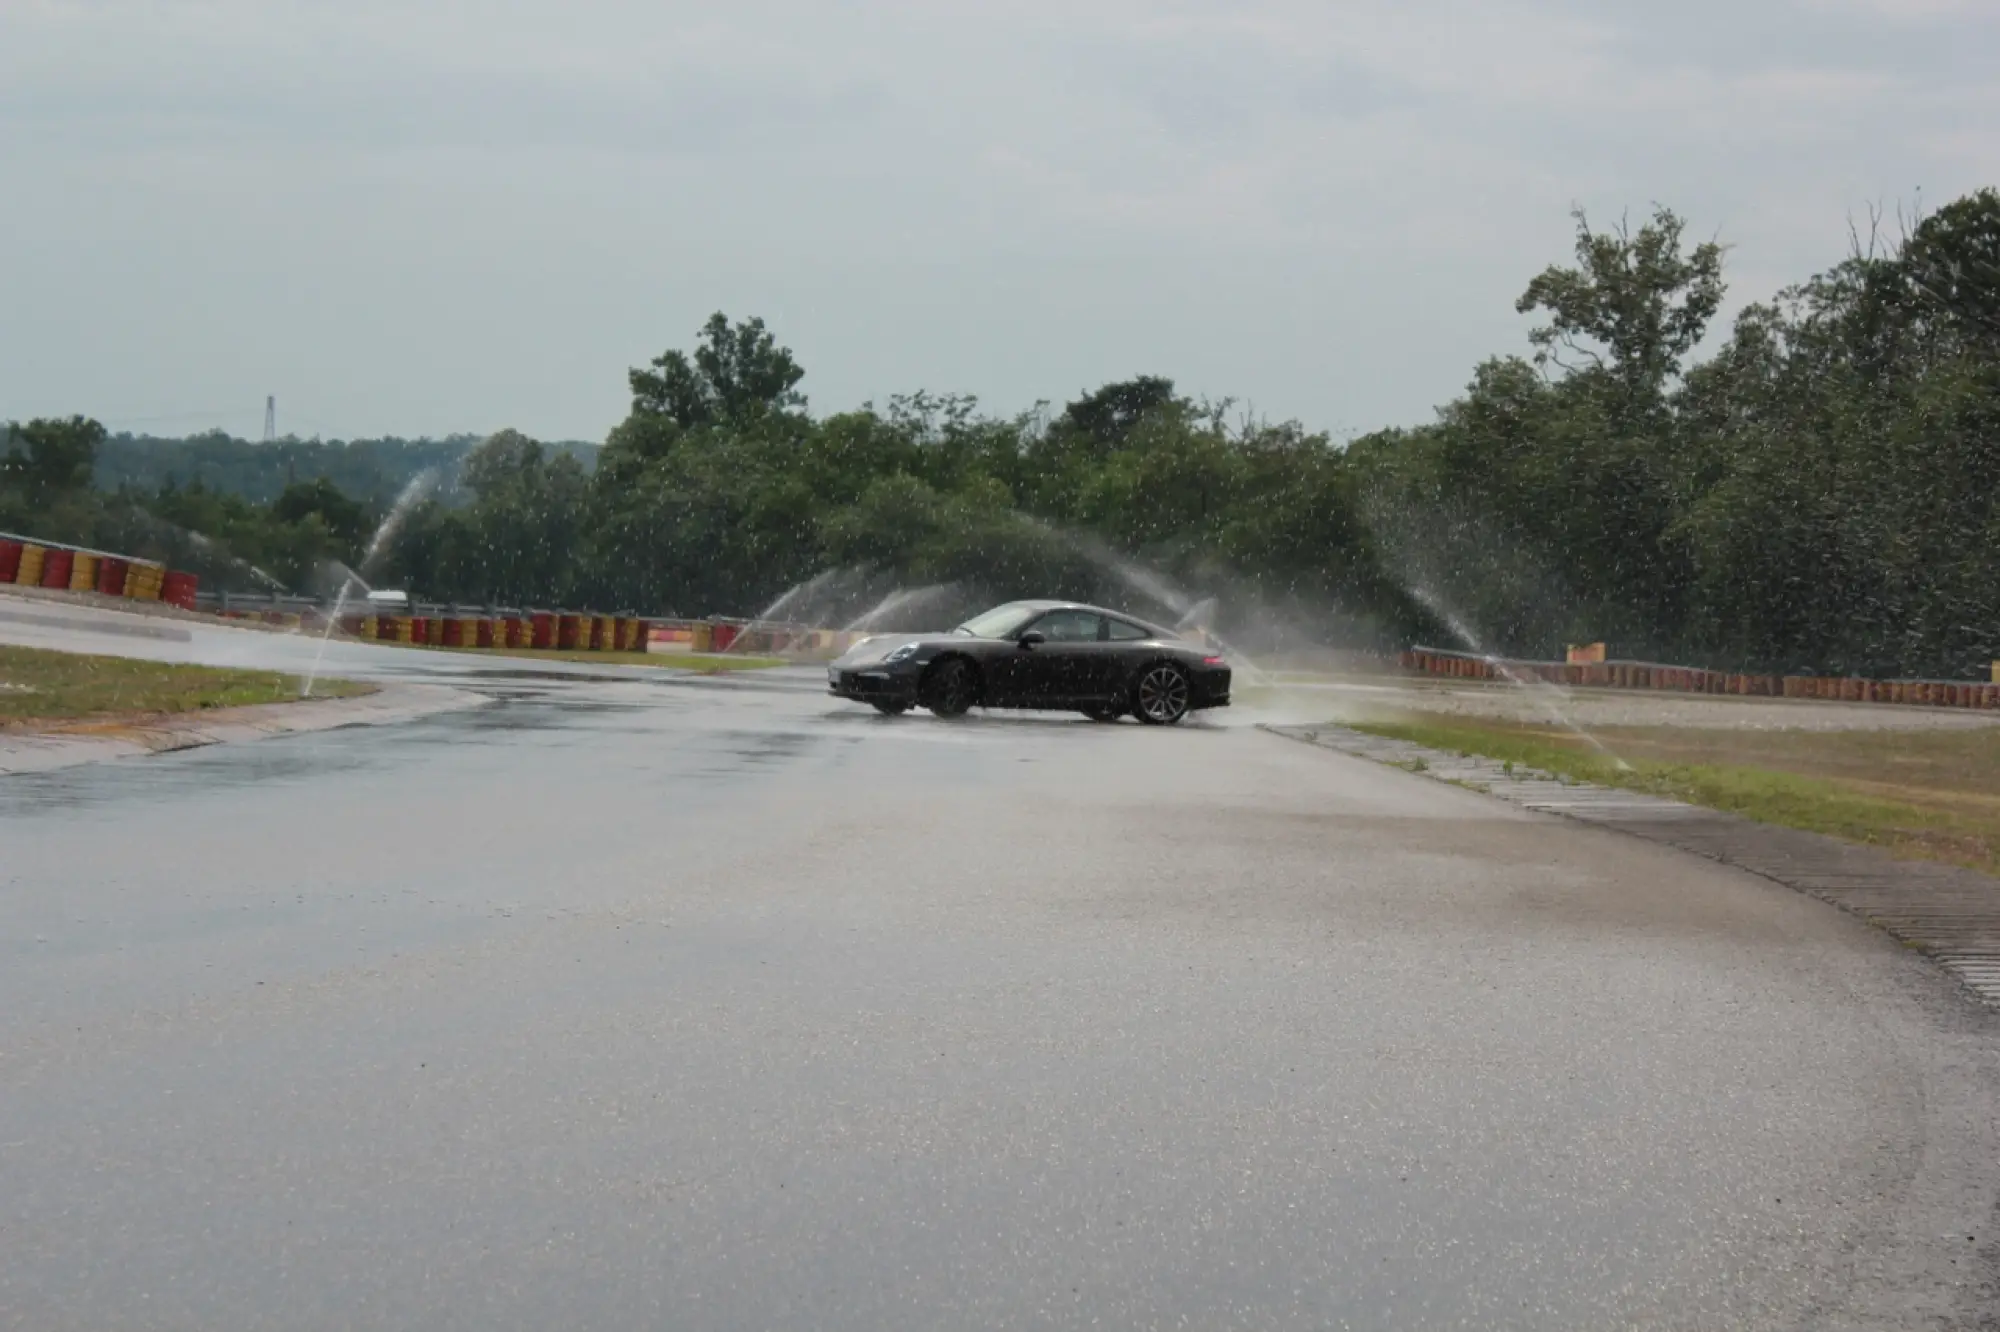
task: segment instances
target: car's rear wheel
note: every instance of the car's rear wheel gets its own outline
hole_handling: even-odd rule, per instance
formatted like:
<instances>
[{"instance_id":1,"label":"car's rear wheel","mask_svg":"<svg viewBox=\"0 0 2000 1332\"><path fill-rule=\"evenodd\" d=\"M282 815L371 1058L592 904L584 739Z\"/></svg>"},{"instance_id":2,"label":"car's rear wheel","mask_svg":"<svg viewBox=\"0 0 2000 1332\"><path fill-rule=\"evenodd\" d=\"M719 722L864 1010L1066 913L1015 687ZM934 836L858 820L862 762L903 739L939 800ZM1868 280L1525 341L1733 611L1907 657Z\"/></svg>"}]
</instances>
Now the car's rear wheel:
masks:
<instances>
[{"instance_id":1,"label":"car's rear wheel","mask_svg":"<svg viewBox=\"0 0 2000 1332\"><path fill-rule=\"evenodd\" d=\"M1189 711L1191 692L1189 677L1181 667L1168 661L1147 667L1141 675L1134 689L1134 711L1141 721L1154 725L1170 725L1180 722Z\"/></svg>"},{"instance_id":2,"label":"car's rear wheel","mask_svg":"<svg viewBox=\"0 0 2000 1332\"><path fill-rule=\"evenodd\" d=\"M901 701L876 701L871 704L877 711L887 716L898 716L909 710L911 704Z\"/></svg>"},{"instance_id":3,"label":"car's rear wheel","mask_svg":"<svg viewBox=\"0 0 2000 1332\"><path fill-rule=\"evenodd\" d=\"M939 718L952 718L963 715L977 699L977 680L970 663L959 657L949 657L932 666L924 679L923 704Z\"/></svg>"},{"instance_id":4,"label":"car's rear wheel","mask_svg":"<svg viewBox=\"0 0 2000 1332\"><path fill-rule=\"evenodd\" d=\"M1104 723L1116 722L1123 714L1126 709L1113 705L1094 705L1081 709L1083 715L1094 721Z\"/></svg>"}]
</instances>

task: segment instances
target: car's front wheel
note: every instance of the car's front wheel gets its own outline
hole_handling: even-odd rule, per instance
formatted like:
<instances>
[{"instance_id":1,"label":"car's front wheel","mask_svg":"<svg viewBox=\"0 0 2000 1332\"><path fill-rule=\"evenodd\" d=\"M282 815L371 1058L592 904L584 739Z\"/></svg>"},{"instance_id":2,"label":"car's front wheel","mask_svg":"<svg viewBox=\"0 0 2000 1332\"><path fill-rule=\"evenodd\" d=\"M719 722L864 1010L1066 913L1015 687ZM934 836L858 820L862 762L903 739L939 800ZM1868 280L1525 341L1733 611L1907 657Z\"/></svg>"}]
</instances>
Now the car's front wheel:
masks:
<instances>
[{"instance_id":1,"label":"car's front wheel","mask_svg":"<svg viewBox=\"0 0 2000 1332\"><path fill-rule=\"evenodd\" d=\"M1191 692L1189 677L1181 667L1169 662L1162 662L1145 668L1134 689L1135 712L1141 721L1155 725L1170 725L1180 722L1189 711Z\"/></svg>"},{"instance_id":2,"label":"car's front wheel","mask_svg":"<svg viewBox=\"0 0 2000 1332\"><path fill-rule=\"evenodd\" d=\"M923 705L940 718L955 718L966 713L977 699L977 680L970 663L961 657L950 657L933 665L924 680Z\"/></svg>"}]
</instances>

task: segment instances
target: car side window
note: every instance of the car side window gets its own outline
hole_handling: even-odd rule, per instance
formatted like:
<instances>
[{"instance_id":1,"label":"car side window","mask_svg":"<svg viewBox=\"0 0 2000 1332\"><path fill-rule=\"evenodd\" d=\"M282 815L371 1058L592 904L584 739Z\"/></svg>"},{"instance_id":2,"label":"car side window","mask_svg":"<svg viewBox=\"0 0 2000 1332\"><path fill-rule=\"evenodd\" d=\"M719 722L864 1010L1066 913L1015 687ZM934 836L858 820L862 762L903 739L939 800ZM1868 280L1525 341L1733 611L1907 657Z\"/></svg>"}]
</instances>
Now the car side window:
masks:
<instances>
[{"instance_id":1,"label":"car side window","mask_svg":"<svg viewBox=\"0 0 2000 1332\"><path fill-rule=\"evenodd\" d=\"M1044 634L1046 640L1052 643L1098 642L1103 619L1092 612L1069 610L1055 610L1045 615L1031 627Z\"/></svg>"},{"instance_id":2,"label":"car side window","mask_svg":"<svg viewBox=\"0 0 2000 1332\"><path fill-rule=\"evenodd\" d=\"M1152 637L1151 632L1144 627L1115 619L1108 619L1108 640L1118 642L1141 641Z\"/></svg>"}]
</instances>

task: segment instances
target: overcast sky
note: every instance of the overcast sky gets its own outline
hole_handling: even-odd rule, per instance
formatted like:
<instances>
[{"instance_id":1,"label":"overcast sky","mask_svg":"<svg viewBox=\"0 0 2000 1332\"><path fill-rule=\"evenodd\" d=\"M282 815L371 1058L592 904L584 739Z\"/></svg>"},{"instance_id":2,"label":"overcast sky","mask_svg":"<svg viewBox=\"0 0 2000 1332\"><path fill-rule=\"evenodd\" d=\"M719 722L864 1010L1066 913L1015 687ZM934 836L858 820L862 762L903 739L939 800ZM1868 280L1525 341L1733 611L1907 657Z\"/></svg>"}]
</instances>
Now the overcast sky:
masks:
<instances>
[{"instance_id":1,"label":"overcast sky","mask_svg":"<svg viewBox=\"0 0 2000 1332\"><path fill-rule=\"evenodd\" d=\"M179 434L212 425L255 436L272 392L282 431L331 437L520 429L548 438L599 438L626 410L625 370L691 338L710 311L763 316L803 362L813 409L825 412L915 389L969 392L1007 413L1141 372L1338 434L1427 419L1484 356L1525 345L1512 301L1536 270L1568 256L1572 203L1605 220L1661 201L1731 245L1732 302L1759 298L1842 257L1849 222L1875 204L1939 203L2000 178L2000 0L1213 0L983 0L979 3L810 0L0 0L0 419L83 411L117 428Z\"/></svg>"}]
</instances>

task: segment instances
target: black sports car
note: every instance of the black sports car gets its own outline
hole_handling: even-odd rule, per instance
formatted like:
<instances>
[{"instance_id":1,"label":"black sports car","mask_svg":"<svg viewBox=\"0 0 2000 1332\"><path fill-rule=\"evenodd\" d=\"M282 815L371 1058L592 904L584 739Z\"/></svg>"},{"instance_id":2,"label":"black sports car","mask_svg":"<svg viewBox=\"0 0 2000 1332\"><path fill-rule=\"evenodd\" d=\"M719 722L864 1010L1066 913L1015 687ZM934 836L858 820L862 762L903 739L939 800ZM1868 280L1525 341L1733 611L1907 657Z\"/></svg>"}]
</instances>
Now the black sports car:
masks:
<instances>
[{"instance_id":1,"label":"black sports car","mask_svg":"<svg viewBox=\"0 0 2000 1332\"><path fill-rule=\"evenodd\" d=\"M1064 601L1017 601L993 608L944 635L874 637L863 641L828 666L829 692L895 715L921 705L941 717L957 717L972 707L1075 709L1098 721L1114 721L1129 711L1147 724L1176 724L1192 710L1229 705L1231 673L1225 659L1162 628L1116 612Z\"/></svg>"}]
</instances>

